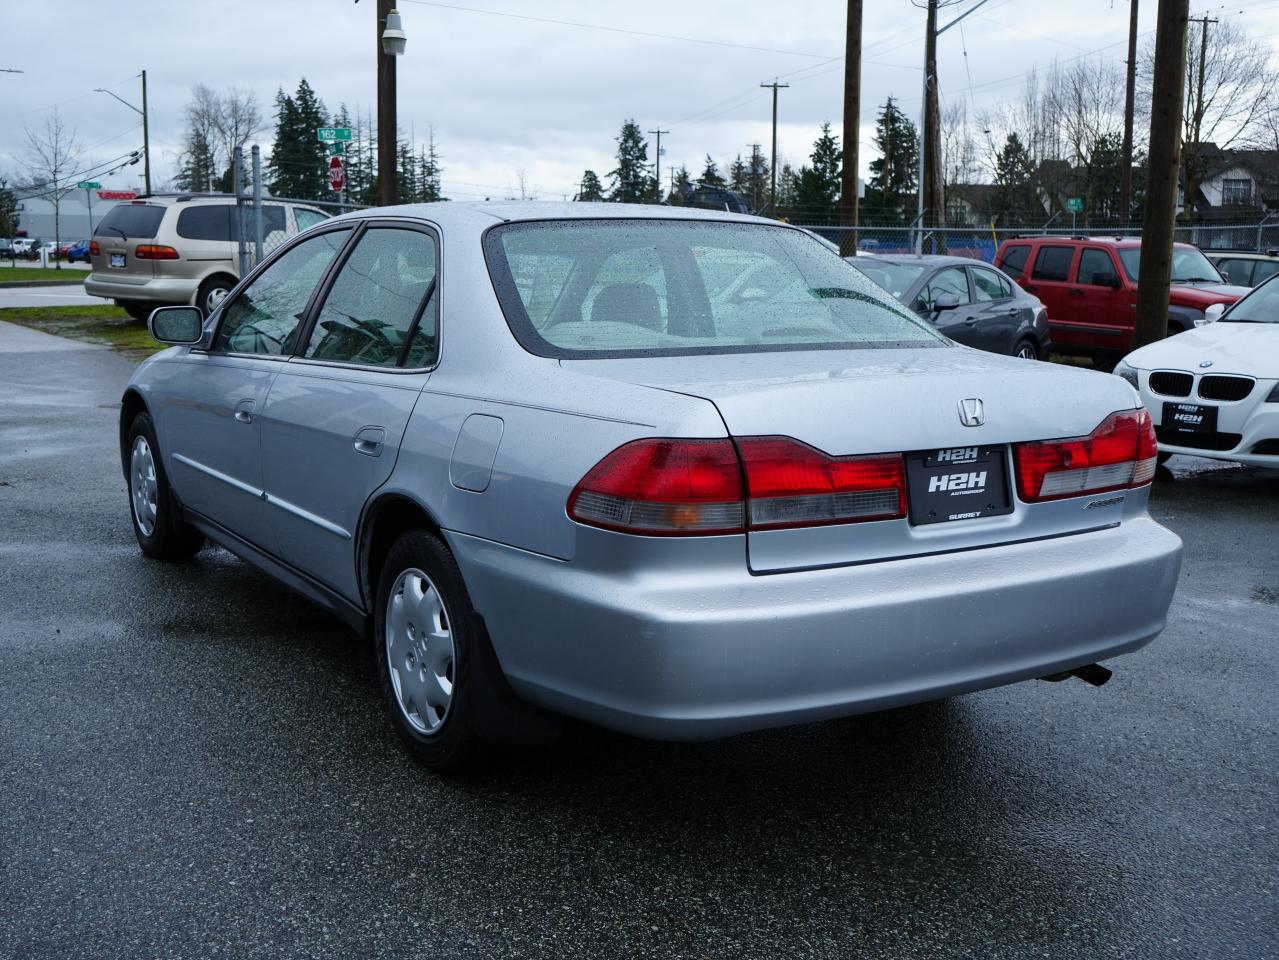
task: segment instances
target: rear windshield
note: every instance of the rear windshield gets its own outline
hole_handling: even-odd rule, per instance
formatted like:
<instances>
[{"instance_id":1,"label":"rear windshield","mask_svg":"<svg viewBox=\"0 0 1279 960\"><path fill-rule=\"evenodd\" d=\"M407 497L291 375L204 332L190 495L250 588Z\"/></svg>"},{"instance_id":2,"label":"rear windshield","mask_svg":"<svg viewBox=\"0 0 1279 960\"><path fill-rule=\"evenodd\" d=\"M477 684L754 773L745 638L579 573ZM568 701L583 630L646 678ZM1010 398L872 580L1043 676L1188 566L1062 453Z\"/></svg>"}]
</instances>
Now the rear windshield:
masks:
<instances>
[{"instance_id":1,"label":"rear windshield","mask_svg":"<svg viewBox=\"0 0 1279 960\"><path fill-rule=\"evenodd\" d=\"M926 268L922 265L906 265L868 258L859 258L851 265L899 300L904 300L907 293Z\"/></svg>"},{"instance_id":2,"label":"rear windshield","mask_svg":"<svg viewBox=\"0 0 1279 960\"><path fill-rule=\"evenodd\" d=\"M94 229L94 235L121 238L122 233L125 239L153 239L157 233L167 208L163 206L151 205L120 204L110 209Z\"/></svg>"},{"instance_id":3,"label":"rear windshield","mask_svg":"<svg viewBox=\"0 0 1279 960\"><path fill-rule=\"evenodd\" d=\"M667 220L577 220L515 223L492 228L485 237L485 253L502 308L515 337L529 352L548 357L572 358L945 345L945 341L846 262L803 231L765 225Z\"/></svg>"}]
</instances>

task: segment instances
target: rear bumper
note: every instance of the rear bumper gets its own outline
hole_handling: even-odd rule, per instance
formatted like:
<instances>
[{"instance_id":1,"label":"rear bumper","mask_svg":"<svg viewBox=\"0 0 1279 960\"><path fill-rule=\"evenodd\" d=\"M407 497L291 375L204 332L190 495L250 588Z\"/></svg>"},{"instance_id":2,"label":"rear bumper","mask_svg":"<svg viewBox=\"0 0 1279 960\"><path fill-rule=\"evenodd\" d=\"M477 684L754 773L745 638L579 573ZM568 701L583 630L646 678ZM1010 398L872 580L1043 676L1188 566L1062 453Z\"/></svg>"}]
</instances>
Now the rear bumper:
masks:
<instances>
[{"instance_id":1,"label":"rear bumper","mask_svg":"<svg viewBox=\"0 0 1279 960\"><path fill-rule=\"evenodd\" d=\"M84 287L87 294L108 299L143 301L159 304L193 304L199 281L185 279L153 278L149 279L126 281L93 271L85 280Z\"/></svg>"},{"instance_id":2,"label":"rear bumper","mask_svg":"<svg viewBox=\"0 0 1279 960\"><path fill-rule=\"evenodd\" d=\"M754 576L746 572L742 547L724 544L720 562L669 568L620 569L581 550L573 562L555 560L455 533L448 534L476 607L485 619L503 670L517 692L534 703L632 734L663 739L709 739L755 729L894 707L1050 674L1138 649L1162 631L1178 575L1182 548L1178 537L1144 516L1110 529L1020 544L832 569Z\"/></svg>"}]
</instances>

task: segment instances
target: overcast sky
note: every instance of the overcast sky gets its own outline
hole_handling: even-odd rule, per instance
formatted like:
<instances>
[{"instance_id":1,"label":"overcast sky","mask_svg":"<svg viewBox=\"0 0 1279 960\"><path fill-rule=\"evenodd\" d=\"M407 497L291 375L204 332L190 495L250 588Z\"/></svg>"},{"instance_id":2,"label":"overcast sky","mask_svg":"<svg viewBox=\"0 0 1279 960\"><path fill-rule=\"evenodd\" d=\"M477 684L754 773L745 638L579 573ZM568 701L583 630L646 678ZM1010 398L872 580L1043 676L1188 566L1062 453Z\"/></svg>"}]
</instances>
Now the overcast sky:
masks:
<instances>
[{"instance_id":1,"label":"overcast sky","mask_svg":"<svg viewBox=\"0 0 1279 960\"><path fill-rule=\"evenodd\" d=\"M572 196L583 169L611 170L614 139L624 118L634 118L644 129L665 128L663 167L684 162L695 175L708 151L722 163L770 138L770 93L758 85L777 77L792 85L780 94L780 154L799 165L825 119L840 132L845 0L655 0L626 4L593 0L400 0L409 47L399 62L399 121L405 134L433 128L444 163L444 195L459 200L517 191L520 170L529 189L544 200ZM103 87L138 103L137 70L148 70L153 164L159 184L172 176L191 85L253 89L268 117L277 86L291 91L304 75L327 105L372 110L375 100L375 0L94 0L0 0L1 67L24 70L21 74L0 73L0 174L22 180L26 127L39 128L54 107L75 131L88 161L106 161L141 144L137 115L93 87ZM939 72L943 100L967 100L976 111L1015 96L1028 69L1096 51L1120 63L1124 58L1128 11L1125 0L991 0L939 40ZM919 107L924 13L908 0L866 0L860 170L865 177L876 110L890 93L914 116ZM1214 16L1239 16L1259 43L1279 42L1279 0L1237 0L1208 8ZM141 181L139 166L104 181L119 189ZM1152 33L1156 2L1143 0L1140 29ZM965 0L942 12L942 24L977 1ZM269 147L271 128L260 139Z\"/></svg>"}]
</instances>

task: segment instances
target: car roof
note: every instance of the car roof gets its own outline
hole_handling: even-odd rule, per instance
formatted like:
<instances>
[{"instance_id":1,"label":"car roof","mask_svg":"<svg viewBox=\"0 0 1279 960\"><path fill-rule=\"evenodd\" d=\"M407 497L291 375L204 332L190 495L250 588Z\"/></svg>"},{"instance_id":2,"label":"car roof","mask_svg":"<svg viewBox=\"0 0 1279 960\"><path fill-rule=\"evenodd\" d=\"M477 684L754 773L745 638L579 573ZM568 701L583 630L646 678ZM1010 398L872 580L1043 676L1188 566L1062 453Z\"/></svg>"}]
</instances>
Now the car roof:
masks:
<instances>
[{"instance_id":1,"label":"car roof","mask_svg":"<svg viewBox=\"0 0 1279 960\"><path fill-rule=\"evenodd\" d=\"M1085 243L1104 246L1109 246L1119 249L1139 249L1142 241L1140 237L1061 236L1052 235L1029 235L1014 237L1004 241L1000 245L1016 243L1029 243L1039 241L1064 245ZM1173 247L1181 249L1197 249L1194 244L1175 242Z\"/></svg>"},{"instance_id":2,"label":"car roof","mask_svg":"<svg viewBox=\"0 0 1279 960\"><path fill-rule=\"evenodd\" d=\"M1220 250L1209 250L1204 252L1207 256L1212 257L1236 259L1270 260L1279 259L1279 250L1273 250L1264 252Z\"/></svg>"},{"instance_id":3,"label":"car roof","mask_svg":"<svg viewBox=\"0 0 1279 960\"><path fill-rule=\"evenodd\" d=\"M876 254L876 259L893 264L902 265L946 266L950 265L961 266L965 265L992 266L984 261L970 257L928 254L920 255L908 255Z\"/></svg>"},{"instance_id":4,"label":"car roof","mask_svg":"<svg viewBox=\"0 0 1279 960\"><path fill-rule=\"evenodd\" d=\"M443 201L432 203L377 207L348 213L335 220L389 217L418 219L431 222L446 228L472 228L500 223L554 220L613 219L658 219L752 223L798 229L771 219L699 208L650 204L622 204L607 202L512 201Z\"/></svg>"}]
</instances>

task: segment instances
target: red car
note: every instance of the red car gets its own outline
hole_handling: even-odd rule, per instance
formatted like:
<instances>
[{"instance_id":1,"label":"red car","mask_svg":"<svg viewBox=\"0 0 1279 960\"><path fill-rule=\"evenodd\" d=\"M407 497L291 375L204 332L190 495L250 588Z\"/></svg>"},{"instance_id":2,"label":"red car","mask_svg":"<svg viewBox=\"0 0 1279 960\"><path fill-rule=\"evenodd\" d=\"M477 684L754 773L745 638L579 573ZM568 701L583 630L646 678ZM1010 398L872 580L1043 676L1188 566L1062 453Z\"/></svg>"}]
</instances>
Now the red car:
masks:
<instances>
[{"instance_id":1,"label":"red car","mask_svg":"<svg viewBox=\"0 0 1279 960\"><path fill-rule=\"evenodd\" d=\"M1053 346L1055 352L1091 355L1125 353L1132 348L1136 308L1140 238L1128 239L1036 236L1006 240L998 250L994 263L1026 290L1039 298L1047 309ZM1174 244L1168 327L1169 336L1191 329L1211 304L1232 304L1249 290L1226 283L1211 262L1193 244Z\"/></svg>"}]
</instances>

